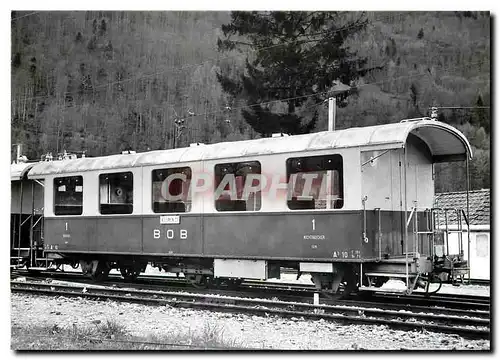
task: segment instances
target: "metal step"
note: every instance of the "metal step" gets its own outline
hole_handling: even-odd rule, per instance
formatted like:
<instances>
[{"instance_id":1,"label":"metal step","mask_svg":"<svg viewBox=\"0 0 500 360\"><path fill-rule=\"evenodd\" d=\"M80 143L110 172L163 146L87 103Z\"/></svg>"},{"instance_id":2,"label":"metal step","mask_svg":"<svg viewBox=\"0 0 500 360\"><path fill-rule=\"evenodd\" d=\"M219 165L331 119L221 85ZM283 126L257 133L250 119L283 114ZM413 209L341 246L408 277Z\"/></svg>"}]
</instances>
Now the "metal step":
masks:
<instances>
[{"instance_id":1,"label":"metal step","mask_svg":"<svg viewBox=\"0 0 500 360\"><path fill-rule=\"evenodd\" d=\"M29 267L29 270L44 271L50 269L47 267Z\"/></svg>"},{"instance_id":2,"label":"metal step","mask_svg":"<svg viewBox=\"0 0 500 360\"><path fill-rule=\"evenodd\" d=\"M431 231L419 231L415 233L419 234L432 234L435 232Z\"/></svg>"},{"instance_id":3,"label":"metal step","mask_svg":"<svg viewBox=\"0 0 500 360\"><path fill-rule=\"evenodd\" d=\"M358 288L361 291L371 291L375 292L392 293L399 293L401 294L406 293L407 289L395 288L384 288L369 286L362 286Z\"/></svg>"},{"instance_id":4,"label":"metal step","mask_svg":"<svg viewBox=\"0 0 500 360\"><path fill-rule=\"evenodd\" d=\"M384 263L391 264L405 264L406 262L405 254L403 254L402 257L397 257L385 259L381 259L380 264L386 264ZM411 265L413 257L417 254L413 253L408 253L408 265Z\"/></svg>"}]
</instances>

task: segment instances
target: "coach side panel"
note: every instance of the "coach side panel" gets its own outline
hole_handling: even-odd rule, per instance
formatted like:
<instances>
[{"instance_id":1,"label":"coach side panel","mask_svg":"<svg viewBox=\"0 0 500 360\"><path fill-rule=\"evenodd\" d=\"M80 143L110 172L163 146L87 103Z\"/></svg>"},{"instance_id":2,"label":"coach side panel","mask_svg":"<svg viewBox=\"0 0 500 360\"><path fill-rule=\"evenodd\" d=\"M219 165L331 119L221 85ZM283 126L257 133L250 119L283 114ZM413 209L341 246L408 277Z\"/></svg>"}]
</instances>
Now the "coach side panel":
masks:
<instances>
[{"instance_id":1,"label":"coach side panel","mask_svg":"<svg viewBox=\"0 0 500 360\"><path fill-rule=\"evenodd\" d=\"M332 260L353 260L362 258L369 248L362 241L362 215L360 208L359 149L349 149L342 152L344 167L344 204L341 209L321 210L289 210L286 200L286 190L281 192L282 199L264 197L261 210L248 212L232 211L219 212L215 209L212 191L194 193L192 212L180 213L153 213L151 206L151 172L153 168L143 167L139 176L134 171L134 179L138 180L133 190L139 195L141 213L136 213L134 204L134 213L126 216L96 216L98 201L95 195L98 191L97 180L98 174L91 172L84 174L84 210L82 216L56 217L50 208L51 215L46 223L48 244L61 251L75 252L201 256L246 258L244 257ZM285 166L286 159L294 154L260 157L263 169L282 178L286 177ZM221 161L208 162L204 168L193 169L193 173L213 174L214 164ZM323 151L317 154L332 153Z\"/></svg>"}]
</instances>

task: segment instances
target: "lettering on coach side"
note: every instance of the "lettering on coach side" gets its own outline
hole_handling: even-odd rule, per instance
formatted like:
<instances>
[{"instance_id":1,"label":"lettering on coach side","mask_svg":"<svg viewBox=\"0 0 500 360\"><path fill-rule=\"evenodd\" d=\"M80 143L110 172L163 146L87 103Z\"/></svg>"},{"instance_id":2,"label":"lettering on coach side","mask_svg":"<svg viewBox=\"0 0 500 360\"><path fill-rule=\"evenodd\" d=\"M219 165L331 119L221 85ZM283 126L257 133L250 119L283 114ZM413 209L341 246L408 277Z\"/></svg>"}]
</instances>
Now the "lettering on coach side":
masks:
<instances>
[{"instance_id":1,"label":"lettering on coach side","mask_svg":"<svg viewBox=\"0 0 500 360\"><path fill-rule=\"evenodd\" d=\"M165 235L164 236L165 238L170 240L178 238L182 240L183 240L187 239L188 235L188 231L185 229L166 229L163 231ZM160 229L153 229L153 238L156 239L160 239L162 236L162 230Z\"/></svg>"},{"instance_id":2,"label":"lettering on coach side","mask_svg":"<svg viewBox=\"0 0 500 360\"><path fill-rule=\"evenodd\" d=\"M160 216L160 224L180 224L180 216L176 215L164 215Z\"/></svg>"},{"instance_id":3,"label":"lettering on coach side","mask_svg":"<svg viewBox=\"0 0 500 360\"><path fill-rule=\"evenodd\" d=\"M310 234L308 235L304 235L303 238L305 240L324 240L326 238L325 235L314 235Z\"/></svg>"},{"instance_id":4,"label":"lettering on coach side","mask_svg":"<svg viewBox=\"0 0 500 360\"><path fill-rule=\"evenodd\" d=\"M348 259L348 258L357 259L361 258L361 251L359 250L346 250L342 251L333 251L332 256L333 258Z\"/></svg>"}]
</instances>

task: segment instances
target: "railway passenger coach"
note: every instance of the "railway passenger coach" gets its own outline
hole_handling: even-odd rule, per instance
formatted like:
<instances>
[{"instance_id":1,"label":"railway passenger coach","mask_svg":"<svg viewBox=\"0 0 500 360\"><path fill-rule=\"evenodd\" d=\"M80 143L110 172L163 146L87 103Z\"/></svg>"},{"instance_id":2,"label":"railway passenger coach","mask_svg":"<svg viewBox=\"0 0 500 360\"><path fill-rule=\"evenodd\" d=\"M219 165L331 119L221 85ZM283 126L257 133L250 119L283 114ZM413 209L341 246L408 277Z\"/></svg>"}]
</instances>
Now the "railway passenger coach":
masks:
<instances>
[{"instance_id":1,"label":"railway passenger coach","mask_svg":"<svg viewBox=\"0 0 500 360\"><path fill-rule=\"evenodd\" d=\"M190 147L141 153L13 165L12 178L12 264L37 268L64 263L81 266L83 271L97 279L105 278L111 268L119 268L126 279L134 279L149 263L169 272L183 273L197 286L216 281L234 283L246 278L266 279L279 276L281 267L295 268L301 273L310 273L317 287L325 291L378 290L388 279L399 278L406 282L406 292L434 281L455 280L467 274L468 268L461 247L456 255L446 253L448 234L441 232L433 225L450 211L458 213L461 219L467 215L466 209L433 209L434 185L434 164L439 162L468 161L472 155L469 143L461 133L449 125L427 118L404 120L399 123L327 132L207 145L195 144ZM39 237L33 235L35 222L44 231Z\"/></svg>"}]
</instances>

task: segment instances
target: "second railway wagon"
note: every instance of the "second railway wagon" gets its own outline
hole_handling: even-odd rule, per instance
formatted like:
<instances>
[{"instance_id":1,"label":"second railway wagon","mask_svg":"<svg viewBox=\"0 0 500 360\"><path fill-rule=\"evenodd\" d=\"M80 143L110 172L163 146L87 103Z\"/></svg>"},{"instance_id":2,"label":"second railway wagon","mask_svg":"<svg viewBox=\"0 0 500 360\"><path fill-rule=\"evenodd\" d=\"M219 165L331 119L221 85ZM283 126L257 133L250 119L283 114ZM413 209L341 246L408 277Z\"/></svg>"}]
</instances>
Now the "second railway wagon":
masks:
<instances>
[{"instance_id":1,"label":"second railway wagon","mask_svg":"<svg viewBox=\"0 0 500 360\"><path fill-rule=\"evenodd\" d=\"M43 243L39 242L46 262L81 264L82 270L97 279L106 277L111 268L119 268L126 278L133 279L150 263L168 272L184 273L196 286L218 280L237 282L246 278L265 279L279 276L281 267L295 268L301 273L310 273L317 288L333 292L343 289L376 290L390 278L403 279L408 292L437 278L453 280L468 273L463 248L456 255L443 252L448 237L435 228L436 219L452 209L433 209L434 187L434 163L469 160L472 155L469 143L459 131L449 125L427 118L405 120L398 123L326 132L205 145L201 144L183 148L91 158L40 162L32 165L23 180L43 184ZM466 216L464 209L453 209L462 215Z\"/></svg>"}]
</instances>

